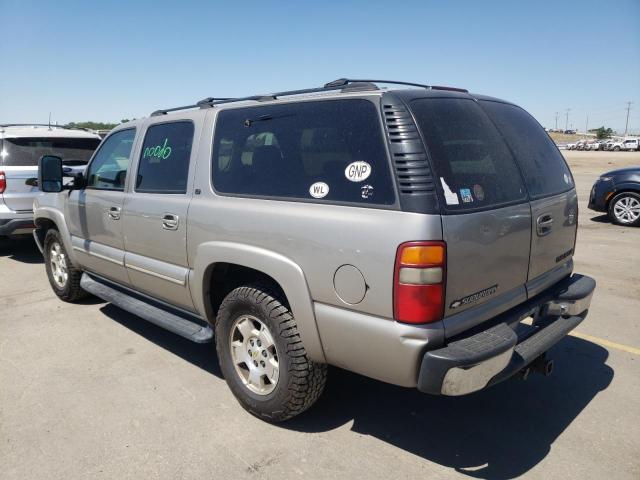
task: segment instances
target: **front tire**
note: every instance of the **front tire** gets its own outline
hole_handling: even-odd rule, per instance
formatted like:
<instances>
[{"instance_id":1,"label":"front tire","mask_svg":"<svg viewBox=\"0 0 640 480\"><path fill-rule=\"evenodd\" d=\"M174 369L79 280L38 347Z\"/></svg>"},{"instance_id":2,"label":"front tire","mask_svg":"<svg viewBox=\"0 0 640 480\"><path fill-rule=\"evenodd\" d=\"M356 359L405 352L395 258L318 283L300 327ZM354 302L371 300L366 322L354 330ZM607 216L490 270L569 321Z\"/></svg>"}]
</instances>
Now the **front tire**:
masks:
<instances>
[{"instance_id":1,"label":"front tire","mask_svg":"<svg viewBox=\"0 0 640 480\"><path fill-rule=\"evenodd\" d=\"M269 422L281 422L298 415L313 405L322 393L326 380L327 366L312 361L308 358L292 313L272 288L261 286L241 286L229 293L222 303L217 316L215 332L216 348L221 369L229 387L242 406L253 415Z\"/></svg>"},{"instance_id":2,"label":"front tire","mask_svg":"<svg viewBox=\"0 0 640 480\"><path fill-rule=\"evenodd\" d=\"M633 192L622 192L614 197L609 204L608 212L609 216L613 223L625 226L640 226L640 194Z\"/></svg>"},{"instance_id":3,"label":"front tire","mask_svg":"<svg viewBox=\"0 0 640 480\"><path fill-rule=\"evenodd\" d=\"M55 229L51 229L46 232L44 243L44 255L46 272L51 286L58 297L64 301L69 302L74 302L83 298L89 295L80 286L82 271L74 267L69 258L63 243L59 232Z\"/></svg>"}]
</instances>

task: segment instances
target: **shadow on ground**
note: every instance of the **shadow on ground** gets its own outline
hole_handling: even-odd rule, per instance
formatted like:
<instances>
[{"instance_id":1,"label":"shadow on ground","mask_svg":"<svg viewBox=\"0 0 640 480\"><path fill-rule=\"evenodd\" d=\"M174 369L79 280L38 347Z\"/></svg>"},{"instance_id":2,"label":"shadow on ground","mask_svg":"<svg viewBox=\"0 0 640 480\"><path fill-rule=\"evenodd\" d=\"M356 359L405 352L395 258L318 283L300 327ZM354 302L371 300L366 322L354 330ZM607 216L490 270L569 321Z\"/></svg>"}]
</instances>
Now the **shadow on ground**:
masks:
<instances>
[{"instance_id":1,"label":"shadow on ground","mask_svg":"<svg viewBox=\"0 0 640 480\"><path fill-rule=\"evenodd\" d=\"M33 238L29 236L24 237L10 238L0 238L0 257L4 257L24 263L34 264L39 263L43 263L43 259L42 255L38 249Z\"/></svg>"},{"instance_id":2,"label":"shadow on ground","mask_svg":"<svg viewBox=\"0 0 640 480\"><path fill-rule=\"evenodd\" d=\"M612 223L608 215L606 214L602 214L604 215L598 215L590 218L590 221L598 223Z\"/></svg>"},{"instance_id":3,"label":"shadow on ground","mask_svg":"<svg viewBox=\"0 0 640 480\"><path fill-rule=\"evenodd\" d=\"M326 432L353 421L352 431L365 435L370 435L431 462L452 468L473 478L510 479L525 474L547 456L553 443L599 392L607 388L615 373L605 363L609 354L604 348L574 337L567 337L548 354L555 360L555 373L549 378L533 375L526 381L512 379L485 391L462 397L439 397L422 394L416 390L392 386L335 368L330 369L328 382L323 396L313 408L299 417L280 425L281 428L304 432ZM101 309L107 316L172 353L221 378L213 344L196 345L110 305Z\"/></svg>"}]
</instances>

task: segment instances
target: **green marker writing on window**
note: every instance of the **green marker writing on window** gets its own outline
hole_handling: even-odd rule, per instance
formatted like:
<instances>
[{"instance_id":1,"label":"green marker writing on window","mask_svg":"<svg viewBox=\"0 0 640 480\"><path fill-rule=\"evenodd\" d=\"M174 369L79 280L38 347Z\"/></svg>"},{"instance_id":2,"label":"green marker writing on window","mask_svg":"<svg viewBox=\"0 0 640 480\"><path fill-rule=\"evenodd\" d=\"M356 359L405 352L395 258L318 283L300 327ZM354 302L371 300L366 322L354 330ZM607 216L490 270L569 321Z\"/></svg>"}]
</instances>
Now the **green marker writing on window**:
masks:
<instances>
[{"instance_id":1,"label":"green marker writing on window","mask_svg":"<svg viewBox=\"0 0 640 480\"><path fill-rule=\"evenodd\" d=\"M172 151L171 147L167 145L169 139L165 138L163 145L158 145L154 147L146 147L144 151L143 158L152 157L160 158L162 159L166 159L170 156Z\"/></svg>"}]
</instances>

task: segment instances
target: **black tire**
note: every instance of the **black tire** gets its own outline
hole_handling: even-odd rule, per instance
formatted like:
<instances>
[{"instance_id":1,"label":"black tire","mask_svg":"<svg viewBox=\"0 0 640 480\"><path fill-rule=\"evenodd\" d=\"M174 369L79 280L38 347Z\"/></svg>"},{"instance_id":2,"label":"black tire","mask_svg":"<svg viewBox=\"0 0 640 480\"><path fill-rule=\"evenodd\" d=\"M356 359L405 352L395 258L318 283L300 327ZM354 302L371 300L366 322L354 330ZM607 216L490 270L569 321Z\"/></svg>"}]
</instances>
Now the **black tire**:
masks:
<instances>
[{"instance_id":1,"label":"black tire","mask_svg":"<svg viewBox=\"0 0 640 480\"><path fill-rule=\"evenodd\" d=\"M613 151L620 151L620 147L619 146L615 146L614 148L613 146Z\"/></svg>"},{"instance_id":2,"label":"black tire","mask_svg":"<svg viewBox=\"0 0 640 480\"><path fill-rule=\"evenodd\" d=\"M220 366L229 387L242 406L249 412L260 419L274 423L284 421L302 413L314 404L321 394L325 386L327 371L327 365L313 362L307 356L294 317L275 289L261 285L239 287L230 292L223 301L217 316L215 330L216 349ZM244 316L250 316L258 320L267 328L275 345L279 374L271 392L266 394L255 393L244 382L234 363L231 351L232 331L237 320Z\"/></svg>"},{"instance_id":3,"label":"black tire","mask_svg":"<svg viewBox=\"0 0 640 480\"><path fill-rule=\"evenodd\" d=\"M608 216L612 222L618 225L627 226L640 226L640 217L639 217L632 221L624 221L616 216L615 208L618 203L631 200L639 203L640 205L640 194L633 192L623 192L618 194L609 202L608 211Z\"/></svg>"},{"instance_id":4,"label":"black tire","mask_svg":"<svg viewBox=\"0 0 640 480\"><path fill-rule=\"evenodd\" d=\"M45 267L50 284L56 295L62 300L68 302L74 302L88 296L88 293L80 287L80 282L83 271L74 267L70 260L59 232L54 229L49 229L46 233L43 246L44 250ZM60 251L64 256L67 276L65 281L62 281L54 279L54 269L52 263L53 250L57 245Z\"/></svg>"}]
</instances>

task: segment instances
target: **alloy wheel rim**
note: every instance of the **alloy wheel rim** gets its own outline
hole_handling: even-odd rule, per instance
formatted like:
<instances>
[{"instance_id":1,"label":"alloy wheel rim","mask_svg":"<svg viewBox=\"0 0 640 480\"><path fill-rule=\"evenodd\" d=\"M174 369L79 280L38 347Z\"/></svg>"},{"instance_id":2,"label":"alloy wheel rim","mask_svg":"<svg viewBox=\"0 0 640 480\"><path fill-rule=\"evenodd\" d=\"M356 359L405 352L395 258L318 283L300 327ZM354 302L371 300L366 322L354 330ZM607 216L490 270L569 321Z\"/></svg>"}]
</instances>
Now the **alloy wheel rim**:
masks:
<instances>
[{"instance_id":1,"label":"alloy wheel rim","mask_svg":"<svg viewBox=\"0 0 640 480\"><path fill-rule=\"evenodd\" d=\"M279 376L279 368L278 355L274 340L266 325L256 317L249 315L242 315L235 320L232 326L229 340L231 355L235 370L244 385L252 392L259 395L267 395L275 389Z\"/></svg>"},{"instance_id":2,"label":"alloy wheel rim","mask_svg":"<svg viewBox=\"0 0 640 480\"><path fill-rule=\"evenodd\" d=\"M623 223L633 223L640 218L640 201L633 197L627 196L619 199L614 206L614 214L617 220Z\"/></svg>"},{"instance_id":3,"label":"alloy wheel rim","mask_svg":"<svg viewBox=\"0 0 640 480\"><path fill-rule=\"evenodd\" d=\"M67 282L68 276L68 272L66 255L58 242L54 242L51 246L50 251L50 264L52 277L57 287L64 288Z\"/></svg>"}]
</instances>

